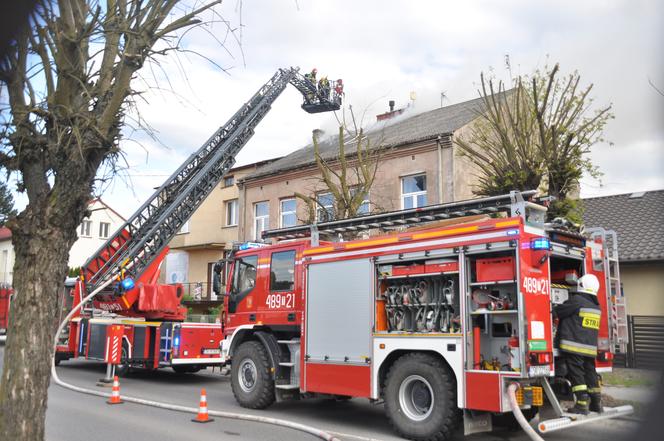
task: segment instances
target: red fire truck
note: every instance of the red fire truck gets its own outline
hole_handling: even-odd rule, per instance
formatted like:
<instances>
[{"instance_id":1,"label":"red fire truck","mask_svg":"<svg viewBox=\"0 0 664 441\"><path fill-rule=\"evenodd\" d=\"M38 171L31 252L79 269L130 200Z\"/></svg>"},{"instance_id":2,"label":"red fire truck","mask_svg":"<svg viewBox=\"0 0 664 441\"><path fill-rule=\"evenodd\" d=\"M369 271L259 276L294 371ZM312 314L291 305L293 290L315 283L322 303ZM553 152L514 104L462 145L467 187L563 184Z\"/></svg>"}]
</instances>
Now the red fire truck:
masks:
<instances>
[{"instance_id":1,"label":"red fire truck","mask_svg":"<svg viewBox=\"0 0 664 441\"><path fill-rule=\"evenodd\" d=\"M158 283L161 265L168 250L167 244L232 167L237 154L253 135L255 129L289 83L297 88L304 97L302 108L309 113L339 110L342 97L332 92L319 90L315 84L301 75L297 67L278 70L248 101L169 177L166 181L84 264L79 278L70 281L64 292L61 313L62 319L88 296L93 296L71 319L67 328L61 335L55 358L56 363L75 357L106 361L120 375L132 367L152 369L168 366L177 371L190 372L208 366L221 364L220 352L221 328L219 324L185 323L186 309L181 305L182 285L167 285Z\"/></svg>"},{"instance_id":2,"label":"red fire truck","mask_svg":"<svg viewBox=\"0 0 664 441\"><path fill-rule=\"evenodd\" d=\"M0 335L4 336L7 330L9 317L10 302L12 293L11 287L0 283Z\"/></svg>"},{"instance_id":3,"label":"red fire truck","mask_svg":"<svg viewBox=\"0 0 664 441\"><path fill-rule=\"evenodd\" d=\"M509 195L432 206L265 232L262 237L282 240L273 246L242 246L231 259L221 357L231 364L231 385L238 403L247 408L265 408L276 400L324 394L337 397L360 397L384 403L388 418L399 434L410 439L448 439L462 414L466 433L491 430L493 420L510 419L509 384L518 383L517 399L524 415L530 419L540 412L539 431L546 432L631 412L627 406L584 417L566 414L559 402L570 385L555 373L561 367L554 342L556 326L552 318L552 306L563 301L582 274L596 274L602 282L599 297L602 310L597 366L600 373L611 370L613 354L624 349L627 340L623 300L619 285L615 236L599 229L586 236L545 223L546 207L528 200L535 192L514 192ZM321 234L333 237L340 234L368 232L420 224L420 228L348 241L326 242L318 240Z\"/></svg>"}]
</instances>

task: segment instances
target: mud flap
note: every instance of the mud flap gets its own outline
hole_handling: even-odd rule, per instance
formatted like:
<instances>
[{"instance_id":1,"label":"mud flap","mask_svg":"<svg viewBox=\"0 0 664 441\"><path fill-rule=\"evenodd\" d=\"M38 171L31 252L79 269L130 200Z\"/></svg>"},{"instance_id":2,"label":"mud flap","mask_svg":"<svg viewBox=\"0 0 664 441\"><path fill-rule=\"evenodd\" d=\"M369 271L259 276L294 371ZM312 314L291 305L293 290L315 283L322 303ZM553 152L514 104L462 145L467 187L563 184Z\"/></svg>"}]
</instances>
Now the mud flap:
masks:
<instances>
[{"instance_id":1,"label":"mud flap","mask_svg":"<svg viewBox=\"0 0 664 441\"><path fill-rule=\"evenodd\" d=\"M463 413L464 417L464 435L468 435L478 433L489 432L493 430L491 413L487 412L475 411L464 409Z\"/></svg>"}]
</instances>

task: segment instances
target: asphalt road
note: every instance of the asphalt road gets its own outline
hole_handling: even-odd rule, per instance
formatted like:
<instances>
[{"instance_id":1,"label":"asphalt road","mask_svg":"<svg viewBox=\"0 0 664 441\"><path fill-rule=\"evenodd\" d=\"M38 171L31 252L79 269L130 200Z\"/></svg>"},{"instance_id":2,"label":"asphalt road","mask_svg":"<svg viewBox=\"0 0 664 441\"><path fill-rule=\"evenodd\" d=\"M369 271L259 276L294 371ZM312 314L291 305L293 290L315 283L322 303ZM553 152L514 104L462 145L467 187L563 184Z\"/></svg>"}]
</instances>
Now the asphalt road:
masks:
<instances>
[{"instance_id":1,"label":"asphalt road","mask_svg":"<svg viewBox=\"0 0 664 441\"><path fill-rule=\"evenodd\" d=\"M115 406L106 405L103 398L76 393L52 384L49 391L46 431L48 441L130 440L139 439L147 441L182 440L194 439L198 440L310 440L315 438L301 432L269 425L217 418L215 422L201 425L190 422L192 415L127 403ZM387 423L382 405L372 405L367 400L357 399L341 402L323 399L315 399L277 403L264 411L253 411L239 407L234 400L228 378L209 370L193 374L177 375L168 368L154 373L136 372L121 380L121 394L192 407L197 407L201 387L206 388L209 408L215 410L259 415L290 420L334 433L342 440L398 440ZM622 419L588 424L582 428L553 433L546 436L546 440L576 440L580 441L626 439L639 423ZM82 387L96 388L95 383L104 373L104 365L82 361L69 361L61 364L57 371L63 380ZM497 430L489 434L478 434L464 438L469 441L492 440L529 440L523 432ZM4 352L0 346L0 368ZM464 439L460 431L455 438Z\"/></svg>"}]
</instances>

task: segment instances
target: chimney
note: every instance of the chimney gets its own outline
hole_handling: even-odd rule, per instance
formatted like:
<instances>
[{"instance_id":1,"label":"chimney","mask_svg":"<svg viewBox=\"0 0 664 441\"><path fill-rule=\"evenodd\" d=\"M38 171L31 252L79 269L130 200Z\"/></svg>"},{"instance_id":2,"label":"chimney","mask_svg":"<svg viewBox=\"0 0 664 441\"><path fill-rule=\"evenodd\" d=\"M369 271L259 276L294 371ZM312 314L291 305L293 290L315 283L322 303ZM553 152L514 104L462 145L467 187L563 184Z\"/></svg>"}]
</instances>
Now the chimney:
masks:
<instances>
[{"instance_id":1,"label":"chimney","mask_svg":"<svg viewBox=\"0 0 664 441\"><path fill-rule=\"evenodd\" d=\"M376 115L377 121L383 121L391 118L398 115L402 114L405 110L405 108L397 109L395 111L395 101L393 100L389 100L388 105L389 103L389 111L382 114Z\"/></svg>"}]
</instances>

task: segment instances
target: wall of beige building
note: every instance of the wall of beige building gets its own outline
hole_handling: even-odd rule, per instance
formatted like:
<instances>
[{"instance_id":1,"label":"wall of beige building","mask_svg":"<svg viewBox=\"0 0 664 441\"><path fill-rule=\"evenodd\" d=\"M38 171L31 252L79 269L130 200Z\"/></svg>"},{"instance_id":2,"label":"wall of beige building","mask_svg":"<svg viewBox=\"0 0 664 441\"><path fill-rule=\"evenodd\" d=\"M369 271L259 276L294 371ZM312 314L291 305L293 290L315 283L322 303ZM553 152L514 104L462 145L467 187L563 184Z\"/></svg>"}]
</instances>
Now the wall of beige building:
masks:
<instances>
[{"instance_id":1,"label":"wall of beige building","mask_svg":"<svg viewBox=\"0 0 664 441\"><path fill-rule=\"evenodd\" d=\"M630 264L622 263L620 267L620 274L626 299L627 309L627 313L631 315L653 315L664 316L664 262L655 262L653 263L646 263Z\"/></svg>"},{"instance_id":2,"label":"wall of beige building","mask_svg":"<svg viewBox=\"0 0 664 441\"><path fill-rule=\"evenodd\" d=\"M444 142L434 140L388 151L382 154L376 177L369 196L372 209L387 211L402 209L402 197L401 178L421 174L426 174L427 204L455 201L472 197L472 184L475 178L475 174L467 160L456 155L456 150L449 139ZM254 224L254 205L258 202L268 201L269 206L269 228L281 228L280 208L282 199L295 198L295 191L312 194L325 190L324 185L320 182L318 170L314 165L302 169L287 171L278 175L246 181L240 188L240 240L256 240ZM296 199L298 219L302 222L307 218L307 209L303 201Z\"/></svg>"}]
</instances>

